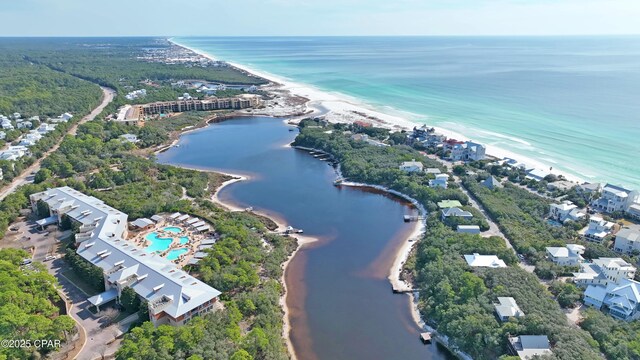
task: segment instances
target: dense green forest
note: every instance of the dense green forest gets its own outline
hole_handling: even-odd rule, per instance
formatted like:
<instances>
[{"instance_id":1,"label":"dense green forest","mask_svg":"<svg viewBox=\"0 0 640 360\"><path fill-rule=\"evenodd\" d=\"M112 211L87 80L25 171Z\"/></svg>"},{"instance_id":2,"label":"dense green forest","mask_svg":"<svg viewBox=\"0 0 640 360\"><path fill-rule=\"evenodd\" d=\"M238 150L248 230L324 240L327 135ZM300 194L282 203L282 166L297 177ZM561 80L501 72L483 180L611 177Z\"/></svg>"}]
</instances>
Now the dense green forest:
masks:
<instances>
[{"instance_id":1,"label":"dense green forest","mask_svg":"<svg viewBox=\"0 0 640 360\"><path fill-rule=\"evenodd\" d=\"M1 249L0 254L0 338L4 340L10 339L53 340L64 341L75 332L75 322L69 317L65 315L60 315L60 306L65 306L55 288L57 280L45 270L41 264L32 264L26 267L21 266L22 260L31 256L26 252L18 249ZM56 349L48 348L37 349L33 346L29 347L11 346L0 346L0 359L17 359L38 358Z\"/></svg>"}]
</instances>

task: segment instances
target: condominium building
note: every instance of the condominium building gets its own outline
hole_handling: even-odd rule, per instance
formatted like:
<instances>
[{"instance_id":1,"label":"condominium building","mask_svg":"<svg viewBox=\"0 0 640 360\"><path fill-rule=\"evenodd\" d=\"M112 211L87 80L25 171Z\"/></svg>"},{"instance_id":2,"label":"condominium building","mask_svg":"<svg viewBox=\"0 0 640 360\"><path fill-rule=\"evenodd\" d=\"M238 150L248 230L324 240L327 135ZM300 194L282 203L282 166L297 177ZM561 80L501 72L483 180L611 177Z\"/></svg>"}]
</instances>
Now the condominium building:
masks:
<instances>
[{"instance_id":1,"label":"condominium building","mask_svg":"<svg viewBox=\"0 0 640 360\"><path fill-rule=\"evenodd\" d=\"M107 205L101 200L84 194L69 187L59 187L31 195L30 200L32 208L36 211L40 201L47 203L51 217L38 221L41 225L59 223L67 216L77 228L76 238L77 254L92 264L102 269L106 291L87 300L97 307L119 298L124 288L131 287L141 299L147 302L149 309L149 318L156 325L164 324L181 325L193 317L209 312L216 306L220 292L183 271L170 261L156 254L150 253L125 239L127 234L127 215Z\"/></svg>"}]
</instances>

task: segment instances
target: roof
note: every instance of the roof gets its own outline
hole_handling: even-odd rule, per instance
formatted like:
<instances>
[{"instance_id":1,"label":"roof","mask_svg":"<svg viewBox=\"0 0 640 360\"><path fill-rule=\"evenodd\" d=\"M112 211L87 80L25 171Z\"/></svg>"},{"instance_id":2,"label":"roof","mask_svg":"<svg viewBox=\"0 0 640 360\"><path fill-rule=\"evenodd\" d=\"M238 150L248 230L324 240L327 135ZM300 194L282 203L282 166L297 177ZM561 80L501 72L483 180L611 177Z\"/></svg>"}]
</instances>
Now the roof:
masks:
<instances>
[{"instance_id":1,"label":"roof","mask_svg":"<svg viewBox=\"0 0 640 360\"><path fill-rule=\"evenodd\" d=\"M536 355L540 355L547 354L551 353L549 341L547 335L520 335L522 336L508 338L511 345L521 359L527 359L532 357Z\"/></svg>"},{"instance_id":2,"label":"roof","mask_svg":"<svg viewBox=\"0 0 640 360\"><path fill-rule=\"evenodd\" d=\"M490 189L499 188L503 187L503 186L494 176L490 176L482 182L482 185Z\"/></svg>"},{"instance_id":3,"label":"roof","mask_svg":"<svg viewBox=\"0 0 640 360\"><path fill-rule=\"evenodd\" d=\"M509 317L520 317L524 316L524 314L519 307L516 302L514 298L510 297L498 297L497 299L499 303L494 305L494 307L500 318Z\"/></svg>"},{"instance_id":4,"label":"roof","mask_svg":"<svg viewBox=\"0 0 640 360\"><path fill-rule=\"evenodd\" d=\"M170 215L169 216L170 219L175 219L181 216L182 214L179 212L175 212L177 213L174 213Z\"/></svg>"},{"instance_id":5,"label":"roof","mask_svg":"<svg viewBox=\"0 0 640 360\"><path fill-rule=\"evenodd\" d=\"M178 221L184 221L190 218L191 217L187 214L186 214L179 216L175 219Z\"/></svg>"},{"instance_id":6,"label":"roof","mask_svg":"<svg viewBox=\"0 0 640 360\"><path fill-rule=\"evenodd\" d=\"M423 168L424 166L421 162L413 160L414 161L407 161L402 163L401 166L404 167L414 167Z\"/></svg>"},{"instance_id":7,"label":"roof","mask_svg":"<svg viewBox=\"0 0 640 360\"><path fill-rule=\"evenodd\" d=\"M623 187L614 185L608 183L603 187L603 192L608 192L620 197L627 197L632 191Z\"/></svg>"},{"instance_id":8,"label":"roof","mask_svg":"<svg viewBox=\"0 0 640 360\"><path fill-rule=\"evenodd\" d=\"M468 211L463 210L456 207L450 207L452 208L447 208L442 210L442 214L444 217L448 217L452 216L457 217L470 217L474 216Z\"/></svg>"},{"instance_id":9,"label":"roof","mask_svg":"<svg viewBox=\"0 0 640 360\"><path fill-rule=\"evenodd\" d=\"M502 268L507 267L504 261L500 259L494 255L480 255L475 253L472 255L464 255L464 257L469 266L474 267L483 267L498 268Z\"/></svg>"},{"instance_id":10,"label":"roof","mask_svg":"<svg viewBox=\"0 0 640 360\"><path fill-rule=\"evenodd\" d=\"M37 220L36 223L39 226L45 226L57 223L58 219L57 216L54 215L43 219Z\"/></svg>"},{"instance_id":11,"label":"roof","mask_svg":"<svg viewBox=\"0 0 640 360\"><path fill-rule=\"evenodd\" d=\"M457 229L460 230L480 230L480 227L477 225L457 225Z\"/></svg>"},{"instance_id":12,"label":"roof","mask_svg":"<svg viewBox=\"0 0 640 360\"><path fill-rule=\"evenodd\" d=\"M121 286L129 286L141 297L149 302L151 311L155 314L163 312L175 318L179 317L219 296L220 292L183 271L167 259L147 252L133 243L122 238L126 229L127 215L104 204L101 200L84 194L68 187L60 187L31 195L31 201L43 200L53 209L68 215L82 224L76 237L78 244L77 253L86 260L103 269L109 280L119 282Z\"/></svg>"},{"instance_id":13,"label":"roof","mask_svg":"<svg viewBox=\"0 0 640 360\"><path fill-rule=\"evenodd\" d=\"M640 241L640 231L628 228L622 228L616 235L616 239L621 238L621 239L625 239L628 241L635 242Z\"/></svg>"},{"instance_id":14,"label":"roof","mask_svg":"<svg viewBox=\"0 0 640 360\"><path fill-rule=\"evenodd\" d=\"M138 219L137 219L131 223L134 226L139 228L143 228L147 226L154 225L155 223L151 220L147 218L140 218Z\"/></svg>"},{"instance_id":15,"label":"roof","mask_svg":"<svg viewBox=\"0 0 640 360\"><path fill-rule=\"evenodd\" d=\"M97 295L91 297L87 299L92 305L97 306L101 305L115 299L118 295L118 291L115 287Z\"/></svg>"},{"instance_id":16,"label":"roof","mask_svg":"<svg viewBox=\"0 0 640 360\"><path fill-rule=\"evenodd\" d=\"M156 221L154 222L158 222L164 220L164 217L163 217L159 215L153 215L152 217L151 215L151 220Z\"/></svg>"},{"instance_id":17,"label":"roof","mask_svg":"<svg viewBox=\"0 0 640 360\"><path fill-rule=\"evenodd\" d=\"M441 172L441 170L437 168L426 168L425 171L428 174L440 174Z\"/></svg>"},{"instance_id":18,"label":"roof","mask_svg":"<svg viewBox=\"0 0 640 360\"><path fill-rule=\"evenodd\" d=\"M460 207L463 205L457 200L444 200L437 203L438 207L441 209L456 207Z\"/></svg>"}]
</instances>

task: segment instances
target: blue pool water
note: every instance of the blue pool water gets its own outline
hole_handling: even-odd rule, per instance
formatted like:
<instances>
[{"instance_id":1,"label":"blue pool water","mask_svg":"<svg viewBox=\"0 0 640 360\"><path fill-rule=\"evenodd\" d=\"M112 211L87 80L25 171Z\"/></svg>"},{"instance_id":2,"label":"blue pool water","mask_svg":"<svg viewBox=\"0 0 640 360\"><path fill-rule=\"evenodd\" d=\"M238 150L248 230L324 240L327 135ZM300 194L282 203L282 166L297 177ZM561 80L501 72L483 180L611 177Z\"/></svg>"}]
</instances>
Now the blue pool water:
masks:
<instances>
[{"instance_id":1,"label":"blue pool water","mask_svg":"<svg viewBox=\"0 0 640 360\"><path fill-rule=\"evenodd\" d=\"M168 249L172 242L172 238L159 237L157 232L151 232L144 238L152 243L145 250L150 253L157 252L162 252ZM185 236L179 238L179 244L182 245L189 243L189 238ZM171 252L168 254L171 255ZM169 256L166 257L169 258Z\"/></svg>"},{"instance_id":2,"label":"blue pool water","mask_svg":"<svg viewBox=\"0 0 640 360\"><path fill-rule=\"evenodd\" d=\"M175 233L179 233L183 230L179 227L165 227L163 230L167 232Z\"/></svg>"},{"instance_id":3,"label":"blue pool water","mask_svg":"<svg viewBox=\"0 0 640 360\"><path fill-rule=\"evenodd\" d=\"M174 249L168 252L167 256L165 257L169 260L174 260L178 258L181 255L189 251L188 250L187 248L177 248L179 249Z\"/></svg>"}]
</instances>

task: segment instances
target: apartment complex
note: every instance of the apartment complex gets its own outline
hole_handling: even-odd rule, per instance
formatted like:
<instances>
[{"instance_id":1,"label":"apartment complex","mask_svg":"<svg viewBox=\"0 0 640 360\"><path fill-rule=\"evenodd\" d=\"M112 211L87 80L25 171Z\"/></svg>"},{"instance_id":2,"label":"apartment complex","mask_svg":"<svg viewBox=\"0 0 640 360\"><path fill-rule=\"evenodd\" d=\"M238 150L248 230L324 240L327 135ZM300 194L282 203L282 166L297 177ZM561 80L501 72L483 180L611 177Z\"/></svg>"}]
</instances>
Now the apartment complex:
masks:
<instances>
[{"instance_id":1,"label":"apartment complex","mask_svg":"<svg viewBox=\"0 0 640 360\"><path fill-rule=\"evenodd\" d=\"M181 325L191 318L211 311L217 303L220 292L183 271L170 261L156 254L150 253L125 239L127 235L127 215L105 204L101 200L84 194L69 187L59 187L31 195L30 200L33 211L37 211L39 201L46 203L49 209L50 217L39 221L39 225L59 223L67 216L77 229L76 238L77 254L92 264L102 268L106 291L87 300L97 307L119 298L124 288L130 287L148 304L150 320L156 325L164 324Z\"/></svg>"}]
</instances>

